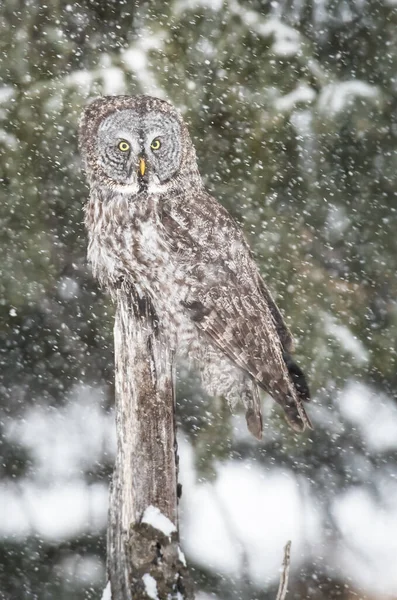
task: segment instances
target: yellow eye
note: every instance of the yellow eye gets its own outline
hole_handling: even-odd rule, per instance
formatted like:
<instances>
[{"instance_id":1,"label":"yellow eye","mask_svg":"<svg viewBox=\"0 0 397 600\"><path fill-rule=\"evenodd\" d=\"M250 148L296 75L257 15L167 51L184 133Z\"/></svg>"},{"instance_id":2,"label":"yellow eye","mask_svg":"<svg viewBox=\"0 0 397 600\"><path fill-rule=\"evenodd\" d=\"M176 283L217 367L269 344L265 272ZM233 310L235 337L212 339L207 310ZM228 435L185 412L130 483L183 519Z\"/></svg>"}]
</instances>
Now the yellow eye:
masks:
<instances>
[{"instance_id":1,"label":"yellow eye","mask_svg":"<svg viewBox=\"0 0 397 600\"><path fill-rule=\"evenodd\" d=\"M125 152L129 151L130 147L130 145L125 141L121 141L118 145L119 150L123 152Z\"/></svg>"},{"instance_id":2,"label":"yellow eye","mask_svg":"<svg viewBox=\"0 0 397 600\"><path fill-rule=\"evenodd\" d=\"M159 139L154 139L151 144L151 146L150 146L152 150L157 150L161 147L161 143Z\"/></svg>"}]
</instances>

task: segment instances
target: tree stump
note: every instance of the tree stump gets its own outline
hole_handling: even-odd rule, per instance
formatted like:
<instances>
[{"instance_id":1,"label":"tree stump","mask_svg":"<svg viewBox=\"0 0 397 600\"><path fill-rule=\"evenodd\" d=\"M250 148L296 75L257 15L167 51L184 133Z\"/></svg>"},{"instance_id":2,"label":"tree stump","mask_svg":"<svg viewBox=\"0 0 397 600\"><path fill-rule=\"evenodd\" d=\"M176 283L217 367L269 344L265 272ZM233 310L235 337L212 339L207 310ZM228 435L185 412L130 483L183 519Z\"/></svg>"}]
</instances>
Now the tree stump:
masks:
<instances>
[{"instance_id":1,"label":"tree stump","mask_svg":"<svg viewBox=\"0 0 397 600\"><path fill-rule=\"evenodd\" d=\"M151 303L123 284L118 291L114 333L115 355L117 458L111 487L108 535L108 570L112 600L159 599L190 600L194 597L183 554L179 546L177 503L177 470L178 464L175 417L174 369L173 356L161 332Z\"/></svg>"}]
</instances>

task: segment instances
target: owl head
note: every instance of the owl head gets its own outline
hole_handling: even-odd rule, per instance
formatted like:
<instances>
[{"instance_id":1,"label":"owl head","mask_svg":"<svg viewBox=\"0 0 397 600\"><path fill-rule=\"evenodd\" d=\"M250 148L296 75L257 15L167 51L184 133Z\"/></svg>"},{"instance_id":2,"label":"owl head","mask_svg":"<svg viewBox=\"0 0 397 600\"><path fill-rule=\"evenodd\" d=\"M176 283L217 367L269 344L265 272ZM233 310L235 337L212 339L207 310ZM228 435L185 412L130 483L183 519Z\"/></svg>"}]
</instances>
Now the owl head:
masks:
<instances>
[{"instance_id":1,"label":"owl head","mask_svg":"<svg viewBox=\"0 0 397 600\"><path fill-rule=\"evenodd\" d=\"M196 183L201 181L197 167L195 153L187 128L181 116L171 104L157 98L146 96L105 96L95 100L86 107L81 120L79 137L81 150L90 183L130 193L148 192L159 193L167 191L183 181L184 186L189 181Z\"/></svg>"}]
</instances>

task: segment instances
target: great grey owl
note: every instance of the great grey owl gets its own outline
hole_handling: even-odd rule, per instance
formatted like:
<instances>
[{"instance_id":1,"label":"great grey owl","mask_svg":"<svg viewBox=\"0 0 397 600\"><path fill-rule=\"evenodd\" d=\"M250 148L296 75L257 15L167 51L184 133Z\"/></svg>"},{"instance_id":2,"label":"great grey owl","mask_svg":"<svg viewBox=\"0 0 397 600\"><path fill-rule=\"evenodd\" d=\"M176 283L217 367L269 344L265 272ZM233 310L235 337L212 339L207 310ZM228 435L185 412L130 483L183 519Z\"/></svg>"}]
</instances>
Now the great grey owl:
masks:
<instances>
[{"instance_id":1,"label":"great grey owl","mask_svg":"<svg viewBox=\"0 0 397 600\"><path fill-rule=\"evenodd\" d=\"M197 165L195 151L186 125L178 111L168 102L149 96L115 96L96 99L84 111L80 126L80 146L90 187L90 196L86 208L86 225L89 237L88 258L100 283L114 295L120 280L150 299L167 342L174 351L193 360L200 370L204 387L210 395L225 396L232 406L239 400L244 403L248 428L259 439L263 433L259 389L265 390L281 405L292 428L299 431L311 425L302 403L311 397L303 372L291 358L292 339L279 311L259 273L241 229L225 209L205 190Z\"/></svg>"}]
</instances>

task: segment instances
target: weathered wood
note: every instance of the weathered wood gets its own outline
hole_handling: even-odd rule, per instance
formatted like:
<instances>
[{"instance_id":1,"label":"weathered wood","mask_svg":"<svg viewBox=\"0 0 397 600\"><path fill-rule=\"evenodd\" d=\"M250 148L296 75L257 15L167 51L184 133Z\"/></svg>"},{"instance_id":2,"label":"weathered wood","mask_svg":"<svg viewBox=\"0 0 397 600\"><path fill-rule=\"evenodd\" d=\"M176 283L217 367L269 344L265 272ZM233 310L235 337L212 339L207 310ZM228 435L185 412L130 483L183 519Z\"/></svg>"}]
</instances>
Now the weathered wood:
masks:
<instances>
[{"instance_id":1,"label":"weathered wood","mask_svg":"<svg viewBox=\"0 0 397 600\"><path fill-rule=\"evenodd\" d=\"M280 578L279 587L277 595L276 600L285 600L287 594L288 588L289 575L290 565L290 561L291 541L288 541L284 549L284 555L281 570Z\"/></svg>"},{"instance_id":2,"label":"weathered wood","mask_svg":"<svg viewBox=\"0 0 397 600\"><path fill-rule=\"evenodd\" d=\"M189 600L193 597L183 556L179 548L177 505L177 449L175 419L173 357L159 330L155 315L149 302L121 286L118 292L114 333L115 354L117 455L110 497L108 540L108 570L113 600L129 600L155 598L154 589L159 600L175 598ZM140 522L145 511L149 506L156 507L175 527L175 531L169 535L147 523Z\"/></svg>"}]
</instances>

